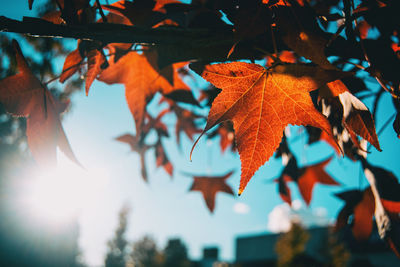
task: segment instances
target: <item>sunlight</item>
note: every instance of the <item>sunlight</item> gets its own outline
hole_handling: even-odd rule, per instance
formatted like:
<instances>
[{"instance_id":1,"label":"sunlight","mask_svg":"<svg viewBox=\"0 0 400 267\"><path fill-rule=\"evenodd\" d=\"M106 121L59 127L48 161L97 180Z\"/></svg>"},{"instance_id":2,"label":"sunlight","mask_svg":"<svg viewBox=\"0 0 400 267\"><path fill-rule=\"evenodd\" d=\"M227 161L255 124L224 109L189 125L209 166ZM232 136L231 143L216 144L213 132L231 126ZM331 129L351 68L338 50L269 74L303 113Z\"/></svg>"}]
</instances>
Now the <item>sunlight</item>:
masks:
<instances>
[{"instance_id":1,"label":"sunlight","mask_svg":"<svg viewBox=\"0 0 400 267\"><path fill-rule=\"evenodd\" d=\"M30 208L31 215L39 219L44 219L50 222L57 223L63 223L75 218L81 210L91 202L95 201L99 196L100 189L105 186L107 179L104 170L85 170L69 162L60 161L58 167L54 169L47 169L39 171L29 179L29 184L26 190L26 201Z\"/></svg>"}]
</instances>

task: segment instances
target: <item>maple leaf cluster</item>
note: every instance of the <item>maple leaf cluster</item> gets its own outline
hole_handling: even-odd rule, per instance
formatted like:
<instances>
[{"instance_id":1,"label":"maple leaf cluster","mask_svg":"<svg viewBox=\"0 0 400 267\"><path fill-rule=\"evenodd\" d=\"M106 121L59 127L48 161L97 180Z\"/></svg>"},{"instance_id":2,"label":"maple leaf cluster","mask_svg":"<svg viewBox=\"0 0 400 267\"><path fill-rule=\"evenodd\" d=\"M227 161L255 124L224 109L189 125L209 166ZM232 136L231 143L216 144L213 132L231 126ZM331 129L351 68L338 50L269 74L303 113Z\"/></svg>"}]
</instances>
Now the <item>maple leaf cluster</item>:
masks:
<instances>
[{"instance_id":1,"label":"maple leaf cluster","mask_svg":"<svg viewBox=\"0 0 400 267\"><path fill-rule=\"evenodd\" d=\"M169 32L184 36L179 47L172 41L150 41L138 43L117 43L86 39L80 39L75 50L66 57L59 81L63 83L77 73L86 73L85 91L87 96L95 80L108 84L124 84L127 103L135 123L134 133L125 133L115 139L126 144L141 157L142 179L148 180L146 154L153 150L157 167L162 167L172 178L176 172L162 140L170 137L170 127L164 122L174 116L176 143L180 145L182 132L194 143L191 154L202 135L219 139L221 151L238 151L241 162L239 196L259 168L273 156L282 157L284 164L281 174L276 180L281 198L291 204L291 193L288 183L294 181L308 206L311 202L315 183L338 186L339 184L325 169L333 158L324 159L314 164L300 167L283 131L290 125L304 126L311 143L323 141L331 145L337 155L361 162L370 187L361 191L352 190L337 195L347 203L338 216L337 229L349 224L349 215L354 214L352 227L355 238L364 240L370 236L374 216L382 236L397 253L399 243L393 234L398 220L399 204L397 179L392 173L369 164L367 160L367 142L381 152L375 124L377 106L382 93L392 96L394 113L393 130L400 136L400 86L399 28L396 10L400 7L399 1L383 0L362 1L357 7L352 1L248 0L229 1L221 0L194 0L188 5L175 0L122 0L108 5L90 4L90 0L59 1L59 10L46 14L42 19L55 24L73 27L98 25L104 27L118 25L122 28L151 29L161 35ZM55 148L58 147L77 163L60 124L59 115L65 108L30 71L16 42L14 47L20 73L0 81L0 100L11 114L28 117L27 135L29 148L39 164L44 159L55 159ZM196 174L190 191L201 191L209 210L214 211L216 192L234 193L225 180L233 174L229 171L226 175L211 177ZM156 95L164 108L156 115L146 109ZM200 76L211 84L206 88L196 90L190 86L188 81L196 81ZM365 82L368 77L373 78L380 89L370 91ZM362 97L374 97L373 112L361 101ZM205 127L201 127L206 120L198 110L210 108ZM197 32L209 37L191 42ZM377 28L378 34L370 36L370 28ZM219 36L231 36L225 40ZM157 138L149 138L152 132Z\"/></svg>"}]
</instances>

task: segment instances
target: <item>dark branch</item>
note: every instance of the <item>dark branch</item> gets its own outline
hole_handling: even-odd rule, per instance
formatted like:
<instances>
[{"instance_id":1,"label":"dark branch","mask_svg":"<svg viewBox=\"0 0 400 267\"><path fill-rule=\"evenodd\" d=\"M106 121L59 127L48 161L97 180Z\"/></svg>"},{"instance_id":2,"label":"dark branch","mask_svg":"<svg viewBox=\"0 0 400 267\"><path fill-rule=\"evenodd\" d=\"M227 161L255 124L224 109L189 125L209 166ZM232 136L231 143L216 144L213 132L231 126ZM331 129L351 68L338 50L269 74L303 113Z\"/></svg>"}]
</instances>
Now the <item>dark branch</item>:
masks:
<instances>
[{"instance_id":1,"label":"dark branch","mask_svg":"<svg viewBox=\"0 0 400 267\"><path fill-rule=\"evenodd\" d=\"M207 62L218 61L226 61L228 53L235 42L233 31L229 29L186 29L174 27L144 28L119 24L103 23L95 23L84 25L57 25L41 19L29 17L24 17L22 21L17 21L0 15L0 31L19 33L37 37L62 38L69 38L93 41L100 41L105 45L109 43L132 43L156 46L163 55L161 65L167 65L175 62L193 60L202 60ZM248 59L252 60L262 58L262 53L253 48L261 45L250 42L242 41L228 60Z\"/></svg>"},{"instance_id":2,"label":"dark branch","mask_svg":"<svg viewBox=\"0 0 400 267\"><path fill-rule=\"evenodd\" d=\"M188 30L174 27L144 28L119 24L103 23L93 23L85 25L57 25L41 19L28 17L24 17L23 21L17 21L0 15L0 31L19 33L42 37L56 37L80 39L96 41L100 41L104 43L131 43L176 45L189 44L193 47L206 46L212 46L218 44L230 42L233 43L233 33L230 31L219 31L204 29L192 29Z\"/></svg>"}]
</instances>

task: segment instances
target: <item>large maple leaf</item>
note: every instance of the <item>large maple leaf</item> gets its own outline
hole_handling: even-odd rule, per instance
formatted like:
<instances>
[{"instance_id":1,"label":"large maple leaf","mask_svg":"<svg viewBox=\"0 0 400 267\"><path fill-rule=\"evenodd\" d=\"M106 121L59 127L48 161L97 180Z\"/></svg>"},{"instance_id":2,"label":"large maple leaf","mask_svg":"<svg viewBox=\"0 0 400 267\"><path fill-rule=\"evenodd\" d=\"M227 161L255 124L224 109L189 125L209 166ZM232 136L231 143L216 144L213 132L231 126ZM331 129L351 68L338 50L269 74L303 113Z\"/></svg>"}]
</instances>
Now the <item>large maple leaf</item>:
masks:
<instances>
[{"instance_id":1,"label":"large maple leaf","mask_svg":"<svg viewBox=\"0 0 400 267\"><path fill-rule=\"evenodd\" d=\"M189 175L194 177L193 183L189 191L197 191L201 192L208 208L212 212L214 211L216 194L219 192L224 192L232 195L234 194L230 186L226 184L226 180L234 173L231 171L226 174L221 176L212 176L214 177L206 176L201 176Z\"/></svg>"},{"instance_id":2,"label":"large maple leaf","mask_svg":"<svg viewBox=\"0 0 400 267\"><path fill-rule=\"evenodd\" d=\"M17 42L14 39L13 46L15 52L18 69L18 73L0 81L0 100L3 104L8 112L14 115L27 117L27 127L26 132L28 145L33 156L37 163L42 166L54 165L56 161L56 148L59 147L71 160L80 165L72 151L61 124L59 116L65 109L66 105L57 101L47 89L34 75L30 69L25 59Z\"/></svg>"},{"instance_id":3,"label":"large maple leaf","mask_svg":"<svg viewBox=\"0 0 400 267\"><path fill-rule=\"evenodd\" d=\"M203 133L220 123L227 120L233 121L237 147L242 164L241 168L242 172L239 190L240 195L255 172L271 157L281 141L284 129L288 124L301 125L311 125L322 129L332 136L330 124L324 116L316 110L310 96L309 92L318 88L326 83L339 78L344 74L333 70L324 70L316 66L301 64L286 64L267 69L259 65L239 62L221 64L207 65L202 69L193 65L192 68L205 79L222 90L213 103L209 114L206 126Z\"/></svg>"},{"instance_id":4,"label":"large maple leaf","mask_svg":"<svg viewBox=\"0 0 400 267\"><path fill-rule=\"evenodd\" d=\"M169 94L174 91L179 90L185 90L190 91L190 88L183 82L174 66L169 66L159 70L156 66L157 54L154 52L147 52L144 56L135 52L129 52L115 63L112 57L109 61L109 67L102 71L98 79L108 84L121 83L125 85L125 93L127 102L135 121L137 133L141 133L141 129L145 113L147 102L151 100L155 93L160 92L164 94Z\"/></svg>"}]
</instances>

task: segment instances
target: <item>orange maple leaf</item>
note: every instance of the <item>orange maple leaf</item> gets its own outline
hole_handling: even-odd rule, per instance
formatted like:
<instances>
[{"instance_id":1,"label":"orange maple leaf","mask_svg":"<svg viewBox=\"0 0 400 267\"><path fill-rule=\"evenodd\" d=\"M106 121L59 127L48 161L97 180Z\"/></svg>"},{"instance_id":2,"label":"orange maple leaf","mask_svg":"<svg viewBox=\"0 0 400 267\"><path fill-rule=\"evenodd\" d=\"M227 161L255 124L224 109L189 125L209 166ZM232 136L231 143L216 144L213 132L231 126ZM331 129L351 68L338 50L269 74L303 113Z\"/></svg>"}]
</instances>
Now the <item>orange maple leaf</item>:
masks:
<instances>
[{"instance_id":1,"label":"orange maple leaf","mask_svg":"<svg viewBox=\"0 0 400 267\"><path fill-rule=\"evenodd\" d=\"M234 195L233 191L232 191L231 187L226 184L226 180L234 173L231 171L225 175L219 176L201 176L189 175L194 177L193 183L189 191L200 191L202 194L208 208L212 212L214 211L216 194L219 192L224 192L229 194Z\"/></svg>"},{"instance_id":2,"label":"orange maple leaf","mask_svg":"<svg viewBox=\"0 0 400 267\"><path fill-rule=\"evenodd\" d=\"M28 145L33 156L37 163L42 166L54 165L56 162L56 148L58 147L76 164L80 165L71 149L60 121L59 115L64 111L66 106L55 99L45 86L32 73L25 59L17 42L13 39L13 47L15 52L18 69L18 73L0 81L0 100L3 104L8 112L14 115L27 117L27 127L26 132Z\"/></svg>"},{"instance_id":3,"label":"orange maple leaf","mask_svg":"<svg viewBox=\"0 0 400 267\"><path fill-rule=\"evenodd\" d=\"M331 127L326 118L316 110L310 96L309 92L318 88L324 84L336 79L343 73L332 70L324 70L318 67L304 64L289 64L279 65L268 70L259 65L240 62L208 65L202 70L195 66L191 67L205 79L222 90L213 103L208 118L206 126L202 134L221 122L228 120L233 121L237 148L239 153L242 164L241 168L242 172L239 190L239 196L256 171L270 158L281 142L284 128L289 124L300 125L311 125L322 129L332 136Z\"/></svg>"},{"instance_id":4,"label":"orange maple leaf","mask_svg":"<svg viewBox=\"0 0 400 267\"><path fill-rule=\"evenodd\" d=\"M157 54L154 50L142 55L135 52L130 52L125 55L116 62L114 61L112 56L109 61L109 67L102 71L97 79L108 84L121 83L125 85L125 94L128 105L135 121L137 134L140 135L146 107L148 101L152 99L155 93L160 92L164 94L169 94L174 91L179 90L185 90L190 91L190 89L181 79L174 65L166 67L160 70L156 66ZM180 66L182 64L176 63Z\"/></svg>"}]
</instances>

